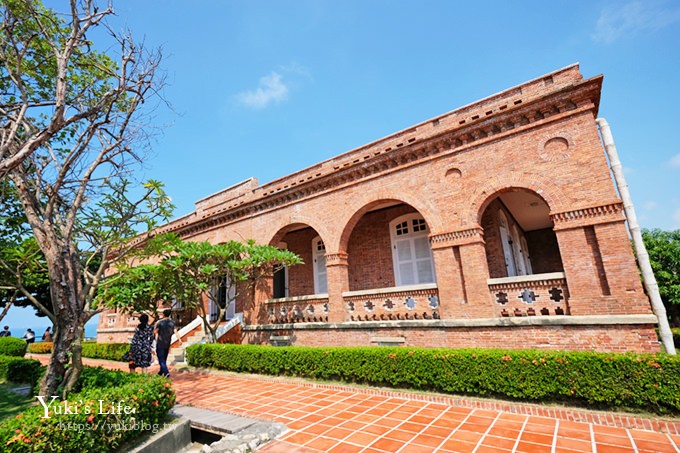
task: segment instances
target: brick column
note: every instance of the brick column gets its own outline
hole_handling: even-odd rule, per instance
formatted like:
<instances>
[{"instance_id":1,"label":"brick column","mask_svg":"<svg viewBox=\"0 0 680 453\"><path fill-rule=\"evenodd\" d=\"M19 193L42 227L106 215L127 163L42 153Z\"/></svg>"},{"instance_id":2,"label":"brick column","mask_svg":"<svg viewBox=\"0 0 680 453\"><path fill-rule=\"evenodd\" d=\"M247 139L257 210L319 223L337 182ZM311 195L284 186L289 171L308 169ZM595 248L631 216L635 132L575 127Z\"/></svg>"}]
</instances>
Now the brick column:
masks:
<instances>
[{"instance_id":1,"label":"brick column","mask_svg":"<svg viewBox=\"0 0 680 453\"><path fill-rule=\"evenodd\" d=\"M440 303L439 311L441 319L451 319L455 318L459 311L459 306L466 302L465 291L462 278L462 271L460 265L460 255L458 247L447 247L443 248L432 248L438 291L438 295Z\"/></svg>"},{"instance_id":2,"label":"brick column","mask_svg":"<svg viewBox=\"0 0 680 453\"><path fill-rule=\"evenodd\" d=\"M338 253L326 253L326 261L328 284L329 312L328 317L328 321L337 323L346 321L347 316L343 300L342 293L349 290L348 261L348 255L342 251Z\"/></svg>"},{"instance_id":3,"label":"brick column","mask_svg":"<svg viewBox=\"0 0 680 453\"><path fill-rule=\"evenodd\" d=\"M571 315L585 315L608 314L600 305L602 297L607 295L607 283L602 273L603 269L599 269L597 257L593 255L592 241L588 240L584 227L555 230L559 247L569 292L569 306Z\"/></svg>"},{"instance_id":4,"label":"brick column","mask_svg":"<svg viewBox=\"0 0 680 453\"><path fill-rule=\"evenodd\" d=\"M440 314L442 319L463 318L478 318L493 317L493 308L490 301L490 295L487 283L489 274L482 228L477 226L470 229L431 235L430 239L435 265L440 302Z\"/></svg>"},{"instance_id":5,"label":"brick column","mask_svg":"<svg viewBox=\"0 0 680 453\"><path fill-rule=\"evenodd\" d=\"M601 253L604 270L609 286L611 295L615 299L607 309L612 314L652 314L650 302L644 292L624 221L619 222L595 225L594 230Z\"/></svg>"},{"instance_id":6,"label":"brick column","mask_svg":"<svg viewBox=\"0 0 680 453\"><path fill-rule=\"evenodd\" d=\"M481 238L477 241L468 243L460 246L460 253L463 272L463 280L468 304L460 305L461 317L470 318L489 318L494 316L490 293L488 286L489 273L484 241Z\"/></svg>"}]
</instances>

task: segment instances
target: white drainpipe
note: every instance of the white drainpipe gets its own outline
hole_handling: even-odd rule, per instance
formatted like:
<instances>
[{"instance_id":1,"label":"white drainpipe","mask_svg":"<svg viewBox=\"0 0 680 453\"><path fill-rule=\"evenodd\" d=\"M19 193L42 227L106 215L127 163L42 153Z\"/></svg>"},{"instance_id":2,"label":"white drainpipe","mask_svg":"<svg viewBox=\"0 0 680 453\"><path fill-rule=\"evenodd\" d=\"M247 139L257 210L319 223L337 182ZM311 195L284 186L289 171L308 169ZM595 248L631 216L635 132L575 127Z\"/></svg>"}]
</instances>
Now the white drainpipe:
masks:
<instances>
[{"instance_id":1,"label":"white drainpipe","mask_svg":"<svg viewBox=\"0 0 680 453\"><path fill-rule=\"evenodd\" d=\"M609 161L616 185L623 201L625 213L636 252L646 291L650 298L653 311L658 319L659 333L667 354L676 355L672 333L668 321L666 311L660 296L658 286L649 259L648 253L644 244L631 196L624 175L622 167L610 128L605 118L597 118L596 120Z\"/></svg>"}]
</instances>

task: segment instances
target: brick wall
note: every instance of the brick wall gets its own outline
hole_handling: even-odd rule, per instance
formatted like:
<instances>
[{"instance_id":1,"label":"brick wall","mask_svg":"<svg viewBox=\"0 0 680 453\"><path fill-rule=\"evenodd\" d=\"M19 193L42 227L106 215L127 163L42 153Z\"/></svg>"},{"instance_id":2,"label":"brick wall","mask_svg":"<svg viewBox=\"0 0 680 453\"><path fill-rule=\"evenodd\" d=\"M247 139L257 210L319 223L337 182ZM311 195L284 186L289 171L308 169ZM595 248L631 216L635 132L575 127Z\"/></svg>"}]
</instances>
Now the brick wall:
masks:
<instances>
[{"instance_id":1,"label":"brick wall","mask_svg":"<svg viewBox=\"0 0 680 453\"><path fill-rule=\"evenodd\" d=\"M486 348L524 349L529 348L556 350L597 351L604 352L625 352L630 351L650 353L659 352L659 345L653 325L624 325L594 326L538 326L504 327L370 329L322 330L281 330L265 332L244 331L244 342L255 344L269 344L270 335L289 335L293 345L304 346L363 346L376 345L370 340L380 337L404 338L404 347Z\"/></svg>"}]
</instances>

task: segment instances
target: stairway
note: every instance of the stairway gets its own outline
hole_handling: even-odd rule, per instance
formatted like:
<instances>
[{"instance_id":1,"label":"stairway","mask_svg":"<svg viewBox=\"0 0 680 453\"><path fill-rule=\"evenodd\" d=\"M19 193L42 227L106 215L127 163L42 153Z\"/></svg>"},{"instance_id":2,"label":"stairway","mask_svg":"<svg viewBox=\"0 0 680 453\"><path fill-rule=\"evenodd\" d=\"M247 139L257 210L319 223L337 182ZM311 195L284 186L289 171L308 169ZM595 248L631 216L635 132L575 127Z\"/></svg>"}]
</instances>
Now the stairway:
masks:
<instances>
[{"instance_id":1,"label":"stairway","mask_svg":"<svg viewBox=\"0 0 680 453\"><path fill-rule=\"evenodd\" d=\"M176 341L172 343L170 351L168 355L167 364L170 365L182 364L186 363L185 352L185 348L193 344L205 343L207 340L201 320L198 318L191 323L180 330L179 333L182 338L182 343L181 345ZM243 319L243 313L236 313L234 317L228 321L221 324L217 330L217 337L218 339L224 336L236 326L241 324Z\"/></svg>"},{"instance_id":2,"label":"stairway","mask_svg":"<svg viewBox=\"0 0 680 453\"><path fill-rule=\"evenodd\" d=\"M173 343L168 355L167 362L168 365L175 365L181 363L186 363L185 356L185 348L193 344L204 343L206 339L206 336L202 328L187 336L184 337L181 345L177 342Z\"/></svg>"}]
</instances>

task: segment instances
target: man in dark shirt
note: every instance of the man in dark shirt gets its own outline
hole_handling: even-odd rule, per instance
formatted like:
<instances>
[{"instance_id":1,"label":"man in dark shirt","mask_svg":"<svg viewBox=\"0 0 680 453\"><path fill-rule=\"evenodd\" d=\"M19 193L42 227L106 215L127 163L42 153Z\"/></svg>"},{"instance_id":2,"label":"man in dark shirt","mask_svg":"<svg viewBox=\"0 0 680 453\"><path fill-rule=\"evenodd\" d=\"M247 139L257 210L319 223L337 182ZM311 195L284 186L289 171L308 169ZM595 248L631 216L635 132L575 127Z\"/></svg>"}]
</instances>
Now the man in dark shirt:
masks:
<instances>
[{"instance_id":1,"label":"man in dark shirt","mask_svg":"<svg viewBox=\"0 0 680 453\"><path fill-rule=\"evenodd\" d=\"M181 339L174 323L170 317L171 313L171 309L165 309L163 312L163 318L157 322L154 331L156 338L156 352L160 367L158 374L167 377L171 377L167 366L167 359L171 344L173 332L177 336L179 343L182 344Z\"/></svg>"},{"instance_id":2,"label":"man in dark shirt","mask_svg":"<svg viewBox=\"0 0 680 453\"><path fill-rule=\"evenodd\" d=\"M11 337L11 333L9 329L9 326L5 325L3 330L1 331L0 332L0 337Z\"/></svg>"}]
</instances>

